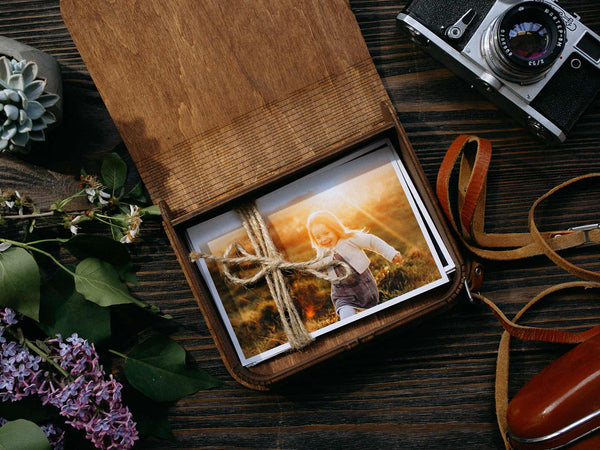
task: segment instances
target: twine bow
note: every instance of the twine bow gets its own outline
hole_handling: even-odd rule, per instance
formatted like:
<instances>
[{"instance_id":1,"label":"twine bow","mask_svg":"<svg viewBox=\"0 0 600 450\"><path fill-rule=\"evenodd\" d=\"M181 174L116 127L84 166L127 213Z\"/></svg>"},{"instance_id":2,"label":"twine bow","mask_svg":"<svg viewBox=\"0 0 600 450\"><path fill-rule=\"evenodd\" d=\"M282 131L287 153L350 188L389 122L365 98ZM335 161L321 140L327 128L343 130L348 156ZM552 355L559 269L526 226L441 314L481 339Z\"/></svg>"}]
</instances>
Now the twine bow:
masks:
<instances>
[{"instance_id":1,"label":"twine bow","mask_svg":"<svg viewBox=\"0 0 600 450\"><path fill-rule=\"evenodd\" d=\"M201 258L208 259L223 263L222 271L225 277L232 283L244 286L252 285L268 275L276 271L286 271L302 273L306 273L329 282L335 282L340 281L346 278L350 275L350 268L345 262L329 258L333 252L328 252L321 256L316 257L310 260L301 262L293 262L285 260L278 254L274 257L261 256L249 253L243 246L236 242L232 242L225 251L222 257L214 255L196 252L190 254L193 262ZM252 276L245 278L237 277L231 273L229 266L239 266L245 264L254 264L260 267ZM341 267L344 271L342 275L329 275L325 270L329 268L334 268ZM231 256L235 254L242 254L238 257Z\"/></svg>"},{"instance_id":2,"label":"twine bow","mask_svg":"<svg viewBox=\"0 0 600 450\"><path fill-rule=\"evenodd\" d=\"M193 262L201 258L208 259L223 263L223 273L226 278L233 283L245 286L253 284L261 279L265 278L281 319L285 333L292 348L301 349L314 340L309 334L291 297L283 275L282 271L292 271L311 274L316 277L332 282L343 280L350 275L351 269L345 262L329 258L330 254L320 256L308 261L300 262L292 262L284 260L276 248L269 234L268 229L260 213L253 203L236 210L255 250L255 254L251 254L236 242L229 245L222 257L198 252L191 252L190 257ZM237 277L230 272L229 265L239 265L248 263L255 264L260 267L253 275L247 278ZM342 275L331 276L324 271L329 268L341 267L344 271ZM239 257L231 256L237 253L243 255Z\"/></svg>"}]
</instances>

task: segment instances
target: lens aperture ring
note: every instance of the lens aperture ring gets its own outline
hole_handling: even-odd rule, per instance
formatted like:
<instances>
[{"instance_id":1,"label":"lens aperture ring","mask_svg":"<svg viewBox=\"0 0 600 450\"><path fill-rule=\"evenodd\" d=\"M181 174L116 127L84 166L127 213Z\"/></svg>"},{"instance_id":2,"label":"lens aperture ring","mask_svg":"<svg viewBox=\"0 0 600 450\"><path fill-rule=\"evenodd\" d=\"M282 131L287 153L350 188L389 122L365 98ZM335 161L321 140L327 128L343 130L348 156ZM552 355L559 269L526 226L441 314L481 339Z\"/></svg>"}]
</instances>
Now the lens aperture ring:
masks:
<instances>
[{"instance_id":1,"label":"lens aperture ring","mask_svg":"<svg viewBox=\"0 0 600 450\"><path fill-rule=\"evenodd\" d=\"M550 68L562 52L566 41L566 31L564 23L556 10L544 2L530 2L521 3L511 8L503 15L494 20L483 35L482 42L482 54L494 72L504 79L522 84L529 84L539 81Z\"/></svg>"}]
</instances>

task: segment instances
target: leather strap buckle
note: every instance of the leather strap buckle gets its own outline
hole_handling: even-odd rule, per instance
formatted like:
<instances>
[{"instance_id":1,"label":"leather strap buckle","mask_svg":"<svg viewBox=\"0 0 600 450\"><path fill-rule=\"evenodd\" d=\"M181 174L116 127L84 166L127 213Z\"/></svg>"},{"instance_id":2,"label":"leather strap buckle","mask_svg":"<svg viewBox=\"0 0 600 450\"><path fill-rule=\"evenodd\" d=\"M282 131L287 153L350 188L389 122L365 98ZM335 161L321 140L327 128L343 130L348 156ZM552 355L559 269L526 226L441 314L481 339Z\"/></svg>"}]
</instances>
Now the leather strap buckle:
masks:
<instances>
[{"instance_id":1,"label":"leather strap buckle","mask_svg":"<svg viewBox=\"0 0 600 450\"><path fill-rule=\"evenodd\" d=\"M587 245L594 244L598 243L589 236L591 231L600 229L600 223L596 223L594 224L590 224L579 226L569 228L568 231L575 231L573 232L582 231L584 234L584 242L580 245Z\"/></svg>"},{"instance_id":2,"label":"leather strap buckle","mask_svg":"<svg viewBox=\"0 0 600 450\"><path fill-rule=\"evenodd\" d=\"M471 305L475 305L476 303L476 301L472 294L471 290L468 283L467 279L464 279L463 283L468 300Z\"/></svg>"}]
</instances>

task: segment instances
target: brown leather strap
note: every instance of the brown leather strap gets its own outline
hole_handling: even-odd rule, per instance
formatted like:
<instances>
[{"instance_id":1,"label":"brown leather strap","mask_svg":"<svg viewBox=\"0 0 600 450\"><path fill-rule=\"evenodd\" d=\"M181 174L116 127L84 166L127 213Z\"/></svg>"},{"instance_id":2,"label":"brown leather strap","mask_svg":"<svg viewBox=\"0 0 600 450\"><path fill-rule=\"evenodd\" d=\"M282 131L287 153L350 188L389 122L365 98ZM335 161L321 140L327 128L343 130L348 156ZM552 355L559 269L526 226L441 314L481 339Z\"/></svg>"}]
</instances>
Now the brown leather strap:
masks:
<instances>
[{"instance_id":1,"label":"brown leather strap","mask_svg":"<svg viewBox=\"0 0 600 450\"><path fill-rule=\"evenodd\" d=\"M600 178L600 174L591 174L571 180L553 189L536 201L530 212L529 233L511 233L501 234L485 233L484 227L486 182L492 147L488 140L474 136L461 135L451 145L443 161L438 174L436 190L443 211L469 251L483 259L504 260L515 260L545 254L566 270L591 281L600 281L600 274L582 270L569 263L558 255L557 251L593 242L600 243L600 230L561 230L549 232L539 232L534 221L534 210L540 203L561 189L582 180L593 178ZM461 157L457 188L458 192L457 208L460 216L460 226L454 218L454 209L450 201L450 190L452 173L459 157Z\"/></svg>"},{"instance_id":2,"label":"brown leather strap","mask_svg":"<svg viewBox=\"0 0 600 450\"><path fill-rule=\"evenodd\" d=\"M487 172L491 158L491 145L489 141L473 136L462 135L458 137L450 147L444 159L438 175L436 191L444 212L466 247L474 254L485 259L504 260L519 259L541 254L545 254L558 265L569 272L588 281L575 282L558 285L545 290L528 303L511 322L492 301L478 294L470 294L489 306L505 330L502 336L498 351L495 394L497 420L506 448L511 448L506 437L507 427L506 413L508 405L509 348L511 335L522 339L566 343L578 343L600 333L600 325L582 332L574 333L558 330L522 326L515 323L528 309L540 300L555 292L575 288L600 288L600 273L580 268L558 255L557 251L589 243L600 243L600 226L541 233L535 222L536 208L544 201L560 190L574 184L596 178L600 178L600 174L590 174L570 180L554 188L535 201L529 212L529 233L489 234L484 231L485 200ZM450 198L450 180L457 161L462 154L458 179L458 196L457 207L460 213L460 227L456 223Z\"/></svg>"},{"instance_id":3,"label":"brown leather strap","mask_svg":"<svg viewBox=\"0 0 600 450\"><path fill-rule=\"evenodd\" d=\"M474 136L461 135L451 145L439 170L436 189L438 198L445 214L467 248L476 255L486 259L503 260L518 259L541 254L545 254L558 265L574 275L592 282L600 282L600 273L580 268L558 255L557 251L586 244L600 242L600 227L593 228L565 230L541 233L535 222L536 207L560 190L572 185L594 179L600 179L600 174L594 173L572 179L554 188L535 201L529 212L529 233L491 234L484 233L485 197L487 172L491 158L491 144L488 140ZM571 340L570 334L557 330L539 330L513 325L494 303L480 296L473 295L489 306L507 332L514 336L524 339L557 342L580 342ZM460 228L456 223L450 198L450 181L454 167L459 157L461 158L458 180L458 208L460 212Z\"/></svg>"},{"instance_id":4,"label":"brown leather strap","mask_svg":"<svg viewBox=\"0 0 600 450\"><path fill-rule=\"evenodd\" d=\"M451 219L456 228L449 199L449 183L452 172L458 158L463 152L468 143L475 142L479 151L474 154L475 158L469 157L461 159L461 174L459 182L459 203L461 222L463 228L470 232L471 221L478 202L485 186L487 171L491 157L491 145L489 141L475 136L460 135L453 143L446 154L438 174L437 191L443 210L447 217Z\"/></svg>"},{"instance_id":5,"label":"brown leather strap","mask_svg":"<svg viewBox=\"0 0 600 450\"><path fill-rule=\"evenodd\" d=\"M477 293L473 293L472 296L486 304L498 319L505 331L512 336L526 340L531 340L547 342L573 344L582 342L587 339L600 333L600 325L581 332L571 332L553 329L538 328L519 325L508 319L500 309L489 299ZM600 288L600 284L591 282L573 282L556 285L544 291L528 303L518 315L515 320L523 313L539 300L555 292L576 287L591 288Z\"/></svg>"},{"instance_id":6,"label":"brown leather strap","mask_svg":"<svg viewBox=\"0 0 600 450\"><path fill-rule=\"evenodd\" d=\"M595 178L600 180L600 174L596 173L592 173L586 175L574 178L554 188L535 201L529 212L529 226L531 235L543 252L555 263L567 271L581 278L589 281L600 282L600 273L587 270L577 266L571 263L557 254L555 250L542 235L537 228L535 221L535 212L538 205L558 191L568 186L588 181ZM579 235L577 240L580 244L600 242L600 227L596 224L579 231Z\"/></svg>"}]
</instances>

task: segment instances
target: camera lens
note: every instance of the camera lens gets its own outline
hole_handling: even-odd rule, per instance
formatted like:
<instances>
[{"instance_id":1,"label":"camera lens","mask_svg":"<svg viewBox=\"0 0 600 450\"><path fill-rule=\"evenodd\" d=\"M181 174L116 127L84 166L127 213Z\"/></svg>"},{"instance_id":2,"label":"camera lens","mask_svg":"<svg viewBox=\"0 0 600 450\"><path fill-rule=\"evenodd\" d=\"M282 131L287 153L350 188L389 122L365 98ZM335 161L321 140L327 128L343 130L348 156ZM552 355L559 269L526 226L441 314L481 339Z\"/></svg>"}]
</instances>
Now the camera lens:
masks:
<instances>
[{"instance_id":1,"label":"camera lens","mask_svg":"<svg viewBox=\"0 0 600 450\"><path fill-rule=\"evenodd\" d=\"M523 2L511 8L503 15L494 20L484 34L482 40L482 54L494 72L504 79L522 84L530 84L540 80L560 55L566 41L564 24L558 12L546 3L540 2Z\"/></svg>"},{"instance_id":2,"label":"camera lens","mask_svg":"<svg viewBox=\"0 0 600 450\"><path fill-rule=\"evenodd\" d=\"M512 27L508 33L508 47L519 57L523 58L528 61L537 59L547 55L550 42L548 30L544 25L538 23L528 22L519 22Z\"/></svg>"}]
</instances>

